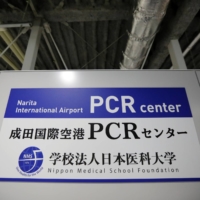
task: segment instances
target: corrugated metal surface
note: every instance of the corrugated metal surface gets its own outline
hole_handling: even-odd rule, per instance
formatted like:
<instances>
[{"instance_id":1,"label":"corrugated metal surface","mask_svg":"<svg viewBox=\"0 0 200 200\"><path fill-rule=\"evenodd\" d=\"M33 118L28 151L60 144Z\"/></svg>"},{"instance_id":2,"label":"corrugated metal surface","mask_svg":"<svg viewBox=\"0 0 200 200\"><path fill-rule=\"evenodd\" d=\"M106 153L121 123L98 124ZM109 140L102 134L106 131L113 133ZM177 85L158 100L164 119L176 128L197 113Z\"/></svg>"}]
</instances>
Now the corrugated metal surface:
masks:
<instances>
[{"instance_id":1,"label":"corrugated metal surface","mask_svg":"<svg viewBox=\"0 0 200 200\"><path fill-rule=\"evenodd\" d=\"M38 14L43 18L43 22L47 21L51 28L53 36L60 50L66 64L69 69L119 69L119 64L123 58L122 51L124 51L128 38L127 32L126 31L131 29L132 16L132 12L137 2L136 0L78 0L74 1L68 0L47 0L43 1L39 0L32 0L33 3ZM5 24L6 23L32 22L34 19L34 15L30 7L25 0L2 0L0 3L0 21ZM36 69L40 70L49 69L56 69L55 63L52 57L43 37L42 37L36 64ZM162 24L160 34L171 23L173 22L173 18L181 6L183 1L178 1L172 0L169 6L169 13L167 13L167 17ZM29 31L18 39L17 43L24 53L29 39L30 31ZM13 53L10 50L5 54L20 70L22 65ZM47 35L50 43L57 60L60 69L65 69L58 55L48 34ZM0 70L12 70L11 66L6 63L1 57L0 60ZM8 30L14 39L20 31L20 28L13 28ZM155 42L149 57L150 58L159 42L160 37L156 37ZM199 68L200 62L198 57L198 53L199 48L195 47L197 56L195 68ZM4 41L0 37L0 50L3 50L7 46ZM158 64L159 68L170 68L169 64L165 64L166 61ZM145 68L148 68L148 61ZM185 43L180 40L181 44ZM63 22L67 22L64 26ZM162 48L166 49L166 45ZM172 13L171 17L168 15Z\"/></svg>"}]
</instances>

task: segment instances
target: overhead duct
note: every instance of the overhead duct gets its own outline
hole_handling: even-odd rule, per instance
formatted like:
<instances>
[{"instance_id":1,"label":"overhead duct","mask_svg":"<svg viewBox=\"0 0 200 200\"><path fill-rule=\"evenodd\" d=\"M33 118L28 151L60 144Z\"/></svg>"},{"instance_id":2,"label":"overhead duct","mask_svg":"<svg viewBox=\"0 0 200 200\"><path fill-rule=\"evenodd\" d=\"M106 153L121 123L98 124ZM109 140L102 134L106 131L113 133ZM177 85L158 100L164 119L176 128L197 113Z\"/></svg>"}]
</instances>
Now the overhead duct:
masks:
<instances>
[{"instance_id":1,"label":"overhead duct","mask_svg":"<svg viewBox=\"0 0 200 200\"><path fill-rule=\"evenodd\" d=\"M170 0L138 0L138 4L133 14L133 20L131 33L129 33L129 39L124 53L124 59L122 63L121 64L121 69L135 69L140 68L141 65L151 44L152 41L156 34L158 30L158 28L162 20L165 15L168 4Z\"/></svg>"}]
</instances>

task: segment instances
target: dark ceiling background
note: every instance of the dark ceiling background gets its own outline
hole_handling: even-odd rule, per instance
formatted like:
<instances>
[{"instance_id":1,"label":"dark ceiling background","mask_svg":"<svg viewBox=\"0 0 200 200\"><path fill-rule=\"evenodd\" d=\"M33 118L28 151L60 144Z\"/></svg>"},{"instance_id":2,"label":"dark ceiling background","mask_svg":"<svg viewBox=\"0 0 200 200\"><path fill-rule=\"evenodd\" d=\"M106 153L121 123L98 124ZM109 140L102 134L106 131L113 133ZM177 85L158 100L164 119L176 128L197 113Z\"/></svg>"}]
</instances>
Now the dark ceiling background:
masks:
<instances>
[{"instance_id":1,"label":"dark ceiling background","mask_svg":"<svg viewBox=\"0 0 200 200\"><path fill-rule=\"evenodd\" d=\"M131 30L132 14L137 2L133 0L42 0L31 0L36 12L35 14L28 0L0 0L0 20L2 24L11 23L33 22L36 15L43 18L43 22L48 22L51 28L52 34L68 68L71 69L119 69L123 57L122 53L125 49L128 38L127 31ZM183 50L187 47L200 31L200 0L171 0L165 17L162 23L144 67L144 69L169 69L172 65L169 56L167 47L171 39L178 39ZM36 65L36 70L57 69L43 36L42 35ZM200 68L200 43L199 41L185 57L188 68L192 69L196 69ZM28 43L30 32L30 31L20 36L17 43L24 54ZM8 58L20 69L22 65L10 50L4 55ZM48 39L55 55L60 69L65 69L48 34L47 35ZM1 57L0 59L0 70L12 70L11 66L5 62ZM7 29L14 39L21 30L21 28ZM0 50L3 51L7 46L0 36Z\"/></svg>"}]
</instances>

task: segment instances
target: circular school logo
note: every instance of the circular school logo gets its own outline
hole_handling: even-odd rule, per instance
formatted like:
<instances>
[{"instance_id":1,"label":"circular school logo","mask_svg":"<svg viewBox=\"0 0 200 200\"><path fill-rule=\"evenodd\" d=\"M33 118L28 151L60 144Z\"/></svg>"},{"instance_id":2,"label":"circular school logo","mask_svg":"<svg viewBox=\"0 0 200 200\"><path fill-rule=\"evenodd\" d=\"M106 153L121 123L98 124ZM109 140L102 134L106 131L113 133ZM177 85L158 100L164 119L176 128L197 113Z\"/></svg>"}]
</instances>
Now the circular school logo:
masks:
<instances>
[{"instance_id":1,"label":"circular school logo","mask_svg":"<svg viewBox=\"0 0 200 200\"><path fill-rule=\"evenodd\" d=\"M43 154L41 150L39 148L35 147L29 147L25 149L20 155L18 163L19 163L19 166L22 172L30 174L33 173L37 172L41 167L43 162Z\"/></svg>"}]
</instances>

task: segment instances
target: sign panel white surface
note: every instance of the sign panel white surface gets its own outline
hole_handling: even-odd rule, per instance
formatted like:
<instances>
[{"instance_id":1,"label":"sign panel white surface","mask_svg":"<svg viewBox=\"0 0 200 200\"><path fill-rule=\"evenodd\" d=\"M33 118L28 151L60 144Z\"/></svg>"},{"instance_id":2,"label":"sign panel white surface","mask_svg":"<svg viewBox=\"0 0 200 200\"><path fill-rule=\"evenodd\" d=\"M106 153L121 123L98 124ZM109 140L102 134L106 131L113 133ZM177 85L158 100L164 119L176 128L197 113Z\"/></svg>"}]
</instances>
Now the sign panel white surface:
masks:
<instances>
[{"instance_id":1,"label":"sign panel white surface","mask_svg":"<svg viewBox=\"0 0 200 200\"><path fill-rule=\"evenodd\" d=\"M196 73L200 84L200 71L198 71L200 70L196 71Z\"/></svg>"},{"instance_id":2,"label":"sign panel white surface","mask_svg":"<svg viewBox=\"0 0 200 200\"><path fill-rule=\"evenodd\" d=\"M200 181L200 162L198 158L200 154L200 148L186 89L184 86L174 87L134 87L129 85L121 87L79 87L70 83L67 87L34 87L21 88L12 86L10 90L0 135L0 155L2 159L7 161L0 166L0 181L29 181L62 182L143 182Z\"/></svg>"}]
</instances>

